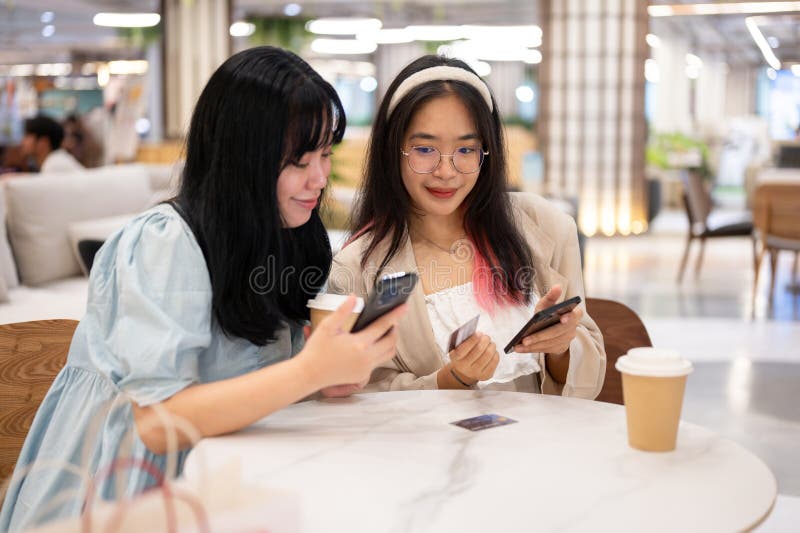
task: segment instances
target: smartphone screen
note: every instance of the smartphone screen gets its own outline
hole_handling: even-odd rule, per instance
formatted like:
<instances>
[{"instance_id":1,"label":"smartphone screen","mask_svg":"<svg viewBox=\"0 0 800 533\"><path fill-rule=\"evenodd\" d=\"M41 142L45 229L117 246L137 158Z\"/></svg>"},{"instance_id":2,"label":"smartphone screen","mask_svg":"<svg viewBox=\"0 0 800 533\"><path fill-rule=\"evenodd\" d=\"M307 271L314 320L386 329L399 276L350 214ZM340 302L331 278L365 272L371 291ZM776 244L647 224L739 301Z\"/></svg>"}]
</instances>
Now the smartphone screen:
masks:
<instances>
[{"instance_id":1,"label":"smartphone screen","mask_svg":"<svg viewBox=\"0 0 800 533\"><path fill-rule=\"evenodd\" d=\"M529 322L525 324L512 340L508 343L504 349L504 353L510 353L516 345L520 343L526 337L536 332L552 326L560 322L561 316L572 311L581 301L580 296L576 296L558 304L542 310L536 313Z\"/></svg>"},{"instance_id":2,"label":"smartphone screen","mask_svg":"<svg viewBox=\"0 0 800 533\"><path fill-rule=\"evenodd\" d=\"M414 273L400 273L382 277L376 284L375 289L368 299L351 332L355 333L367 327L381 316L404 303L412 293L418 280L418 276Z\"/></svg>"}]
</instances>

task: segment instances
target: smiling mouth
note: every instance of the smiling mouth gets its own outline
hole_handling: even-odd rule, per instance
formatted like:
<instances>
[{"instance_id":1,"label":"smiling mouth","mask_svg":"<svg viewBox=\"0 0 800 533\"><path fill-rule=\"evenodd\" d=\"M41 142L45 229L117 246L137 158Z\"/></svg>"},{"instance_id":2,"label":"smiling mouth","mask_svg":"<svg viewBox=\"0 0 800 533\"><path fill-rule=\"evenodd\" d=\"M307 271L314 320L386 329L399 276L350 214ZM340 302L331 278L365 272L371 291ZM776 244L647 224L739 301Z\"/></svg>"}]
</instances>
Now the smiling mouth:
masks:
<instances>
[{"instance_id":1,"label":"smiling mouth","mask_svg":"<svg viewBox=\"0 0 800 533\"><path fill-rule=\"evenodd\" d=\"M457 189L446 189L432 188L426 187L429 193L439 198L450 198L456 193Z\"/></svg>"},{"instance_id":2,"label":"smiling mouth","mask_svg":"<svg viewBox=\"0 0 800 533\"><path fill-rule=\"evenodd\" d=\"M300 204L304 207L308 209L313 209L317 205L319 198L307 199L301 199L295 198L294 200Z\"/></svg>"}]
</instances>

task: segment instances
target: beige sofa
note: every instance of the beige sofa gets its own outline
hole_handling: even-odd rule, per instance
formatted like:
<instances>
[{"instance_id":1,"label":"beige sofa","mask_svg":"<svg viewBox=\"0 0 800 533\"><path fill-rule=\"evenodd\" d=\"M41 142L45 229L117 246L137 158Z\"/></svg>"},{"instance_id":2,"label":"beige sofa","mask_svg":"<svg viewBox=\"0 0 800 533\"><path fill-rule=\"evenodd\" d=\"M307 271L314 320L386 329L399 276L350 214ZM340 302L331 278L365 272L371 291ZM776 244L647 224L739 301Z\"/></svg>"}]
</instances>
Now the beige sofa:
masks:
<instances>
[{"instance_id":1,"label":"beige sofa","mask_svg":"<svg viewBox=\"0 0 800 533\"><path fill-rule=\"evenodd\" d=\"M82 239L104 240L138 213L172 196L176 188L181 168L177 165L137 164L104 167L73 174L0 175L0 221L6 221L0 227L0 324L57 318L82 319L86 309L88 281L77 251L77 243ZM344 243L345 231L329 230L329 236L332 248L337 251Z\"/></svg>"},{"instance_id":2,"label":"beige sofa","mask_svg":"<svg viewBox=\"0 0 800 533\"><path fill-rule=\"evenodd\" d=\"M104 240L136 214L170 196L177 183L180 168L176 166L129 164L90 169L78 173L14 174L0 177L0 219L5 221L0 227L0 324L52 318L80 319L85 313L88 283L77 252L77 242L83 239Z\"/></svg>"}]
</instances>

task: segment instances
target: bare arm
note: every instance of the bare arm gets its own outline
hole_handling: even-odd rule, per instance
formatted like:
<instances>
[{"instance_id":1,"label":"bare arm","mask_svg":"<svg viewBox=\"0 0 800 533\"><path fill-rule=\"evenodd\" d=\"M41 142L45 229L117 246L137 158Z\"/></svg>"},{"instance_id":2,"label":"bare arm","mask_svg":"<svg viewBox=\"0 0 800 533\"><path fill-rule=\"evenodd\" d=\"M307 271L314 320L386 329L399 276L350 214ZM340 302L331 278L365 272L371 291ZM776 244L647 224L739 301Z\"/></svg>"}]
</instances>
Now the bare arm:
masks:
<instances>
[{"instance_id":1,"label":"bare arm","mask_svg":"<svg viewBox=\"0 0 800 533\"><path fill-rule=\"evenodd\" d=\"M214 436L238 430L311 394L323 386L318 376L311 372L305 360L298 357L244 375L216 382L191 386L179 392L160 404L169 414L186 420L204 437ZM166 432L154 407L143 407L133 404L133 412L137 430L145 446L154 453L162 454L167 452ZM178 433L178 445L182 449L190 445L189 436Z\"/></svg>"},{"instance_id":2,"label":"bare arm","mask_svg":"<svg viewBox=\"0 0 800 533\"><path fill-rule=\"evenodd\" d=\"M302 351L293 358L244 375L216 382L191 386L158 404L170 415L186 420L204 437L227 433L241 429L274 412L309 395L326 386L346 382L357 382L367 379L374 367L390 359L396 351L397 333L394 327L407 310L407 306L403 305L381 317L364 330L354 334L343 331L343 324L355 305L355 298L351 297L334 313L322 321ZM155 408L134 405L133 412L136 427L143 444L154 453L161 454L167 452L167 433ZM185 448L192 445L188 435L178 435L178 448Z\"/></svg>"}]
</instances>

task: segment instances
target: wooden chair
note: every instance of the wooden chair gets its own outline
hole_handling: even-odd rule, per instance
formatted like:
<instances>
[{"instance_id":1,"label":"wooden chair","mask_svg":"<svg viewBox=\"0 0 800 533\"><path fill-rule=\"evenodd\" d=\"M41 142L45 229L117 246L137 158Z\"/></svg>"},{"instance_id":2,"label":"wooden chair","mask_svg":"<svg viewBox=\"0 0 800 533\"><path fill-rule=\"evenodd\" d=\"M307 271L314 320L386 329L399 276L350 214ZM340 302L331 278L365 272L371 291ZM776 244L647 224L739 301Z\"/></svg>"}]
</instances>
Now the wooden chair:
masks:
<instances>
[{"instance_id":1,"label":"wooden chair","mask_svg":"<svg viewBox=\"0 0 800 533\"><path fill-rule=\"evenodd\" d=\"M78 322L73 320L44 320L38 321L0 325L0 484L11 475L28 431L40 404L57 374L65 364L72 338Z\"/></svg>"},{"instance_id":2,"label":"wooden chair","mask_svg":"<svg viewBox=\"0 0 800 533\"><path fill-rule=\"evenodd\" d=\"M699 276L701 266L703 258L706 239L729 237L751 237L753 247L753 262L756 263L756 242L753 232L753 223L748 219L713 227L708 226L708 219L713 206L711 195L696 172L686 171L682 175L684 187L683 201L689 224L689 228L686 246L679 269L677 280L681 283L687 264L691 245L694 240L700 240L700 249L695 268L695 277Z\"/></svg>"},{"instance_id":3,"label":"wooden chair","mask_svg":"<svg viewBox=\"0 0 800 533\"><path fill-rule=\"evenodd\" d=\"M793 275L797 276L798 255L800 254L800 184L776 183L767 183L757 186L754 195L753 206L756 231L761 247L756 259L752 301L752 308L755 309L755 300L760 268L764 257L769 254L771 268L769 286L769 301L771 306L774 293L778 252L782 250L794 251L795 255Z\"/></svg>"},{"instance_id":4,"label":"wooden chair","mask_svg":"<svg viewBox=\"0 0 800 533\"><path fill-rule=\"evenodd\" d=\"M637 314L624 304L611 300L592 298L586 298L586 307L589 314L597 324L603 336L607 360L604 385L596 400L610 403L623 404L621 376L615 367L616 360L631 348L647 346L653 346L650 337L643 323Z\"/></svg>"}]
</instances>

